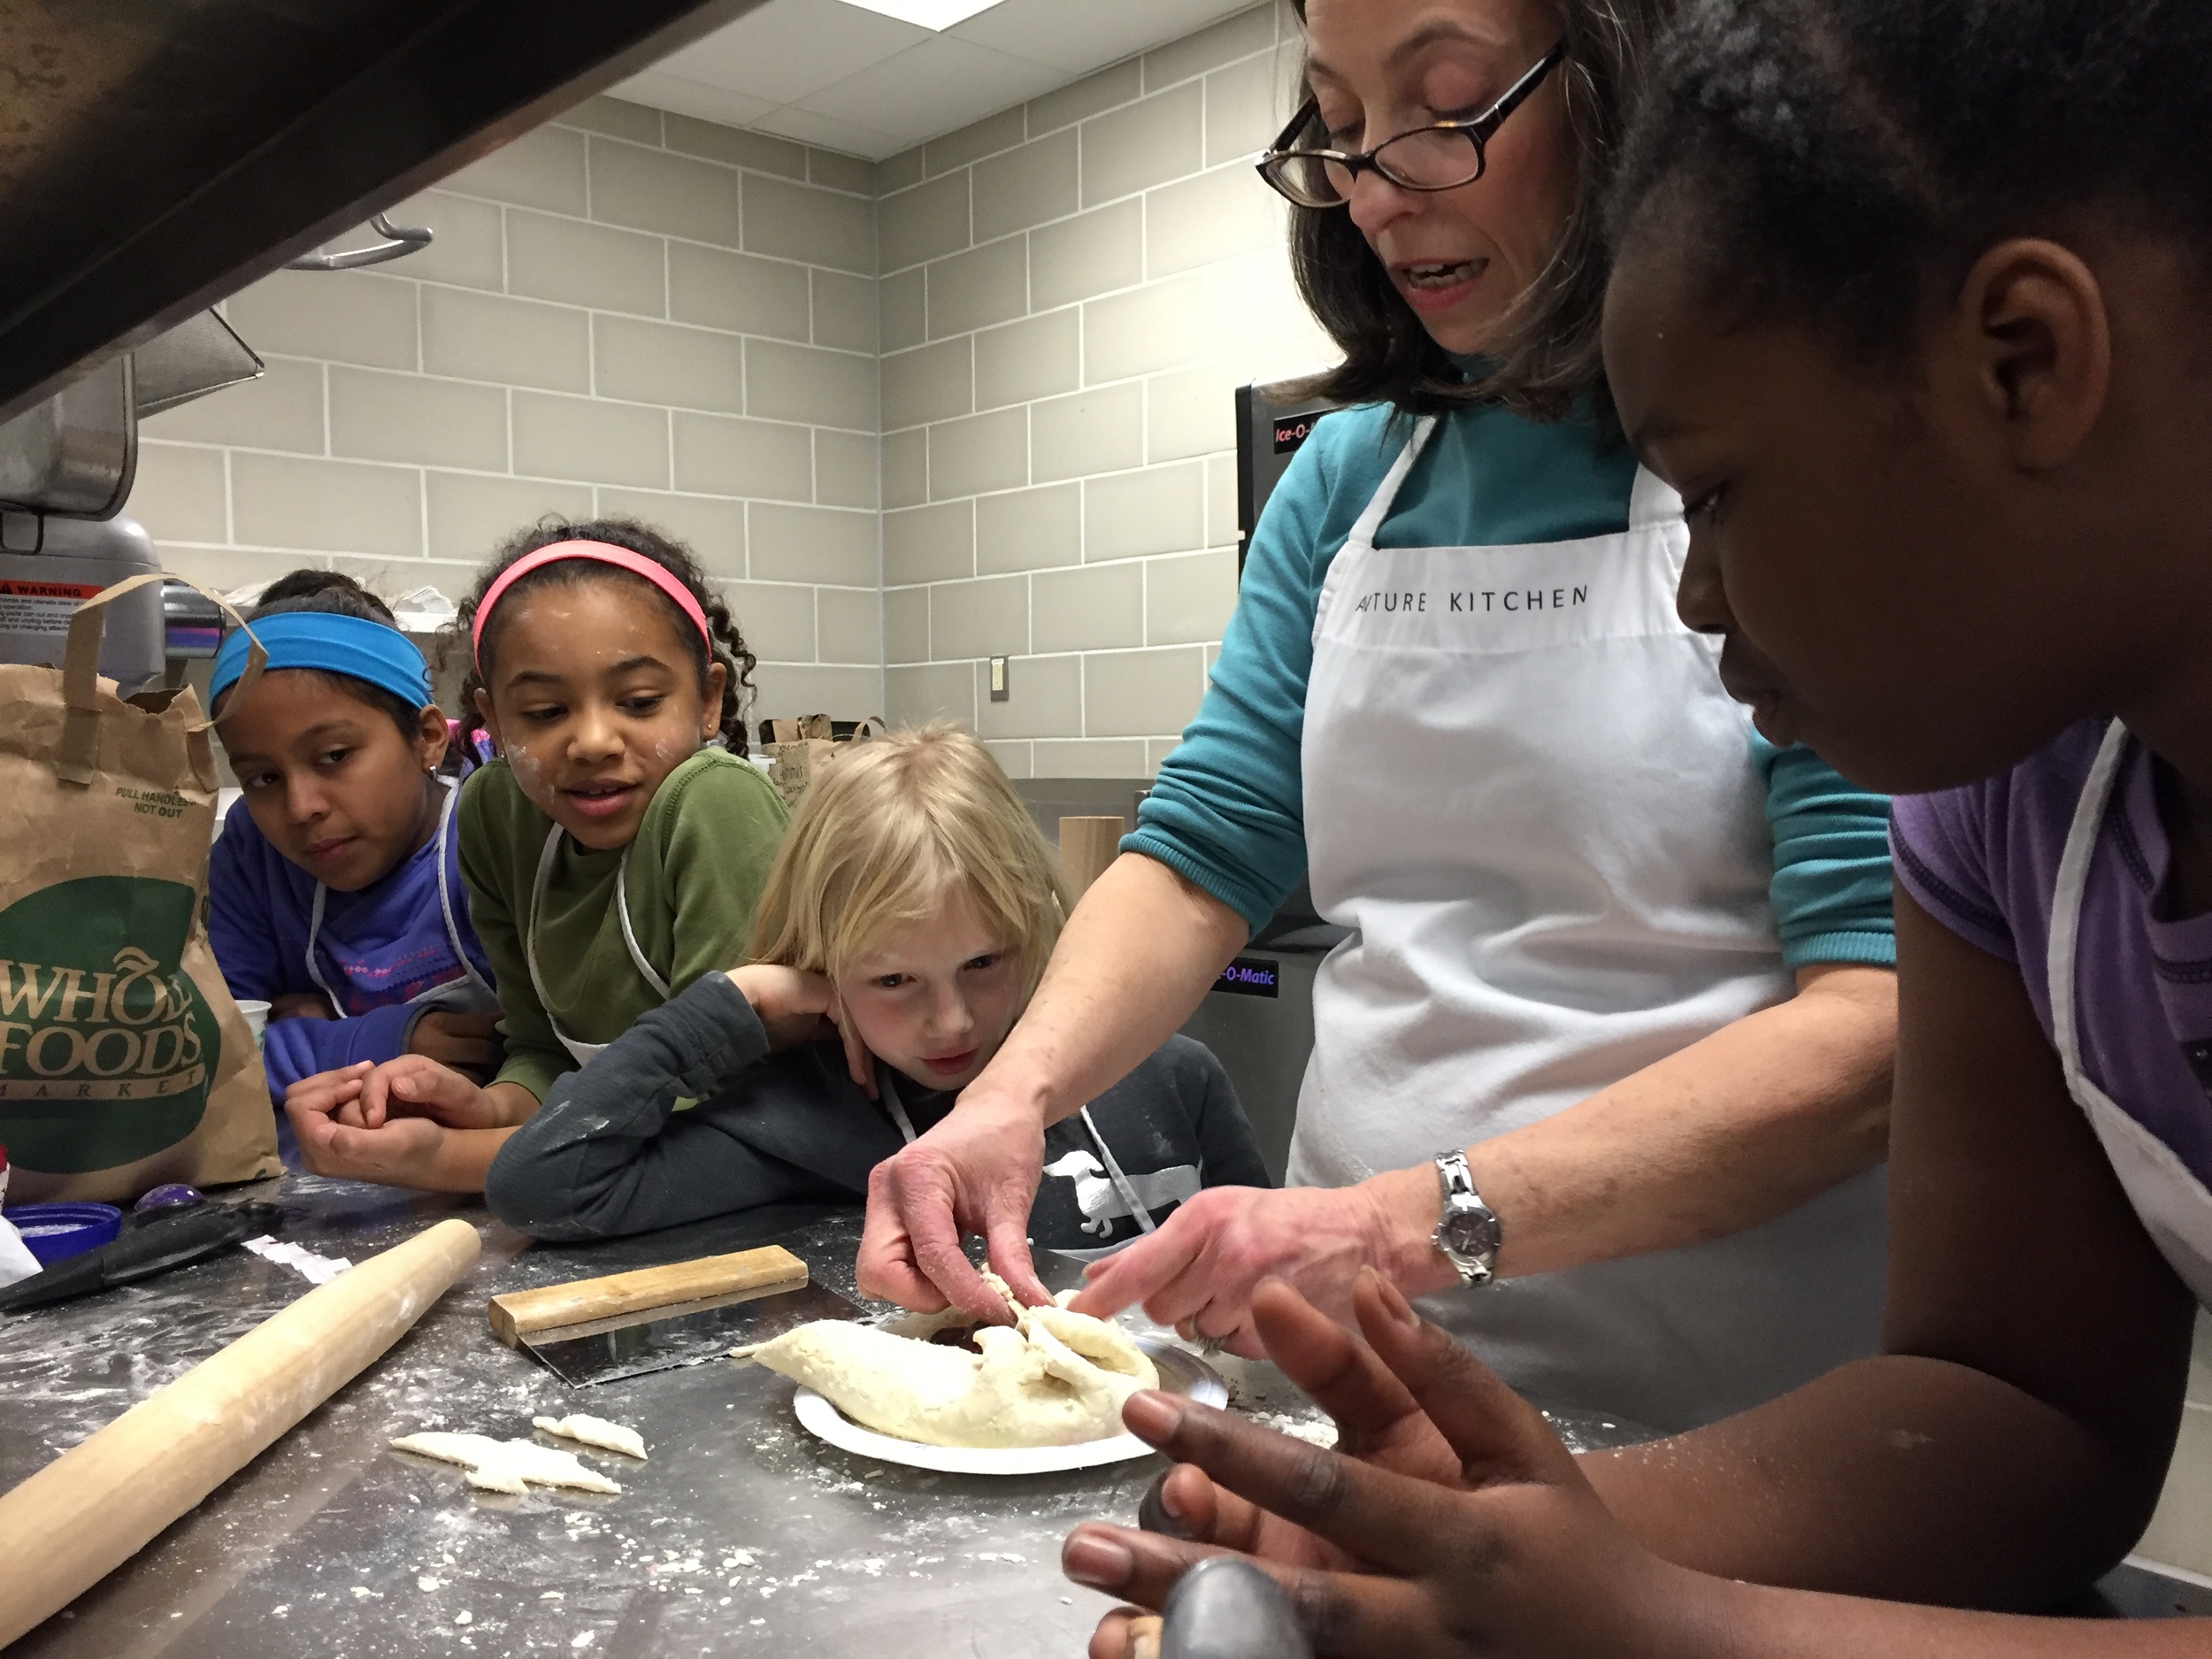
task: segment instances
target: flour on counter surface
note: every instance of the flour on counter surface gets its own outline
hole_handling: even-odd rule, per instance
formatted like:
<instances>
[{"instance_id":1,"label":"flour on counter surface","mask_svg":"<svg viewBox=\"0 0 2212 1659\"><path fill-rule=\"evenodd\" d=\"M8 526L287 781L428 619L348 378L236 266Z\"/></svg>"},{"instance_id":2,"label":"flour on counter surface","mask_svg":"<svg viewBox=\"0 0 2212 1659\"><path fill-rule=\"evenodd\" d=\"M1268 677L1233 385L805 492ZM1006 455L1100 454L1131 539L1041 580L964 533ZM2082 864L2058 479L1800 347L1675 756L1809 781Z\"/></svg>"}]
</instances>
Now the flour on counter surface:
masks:
<instances>
[{"instance_id":1,"label":"flour on counter surface","mask_svg":"<svg viewBox=\"0 0 2212 1659\"><path fill-rule=\"evenodd\" d=\"M243 1248L265 1259L290 1267L317 1286L326 1284L352 1267L349 1258L326 1256L265 1234L242 1241Z\"/></svg>"}]
</instances>

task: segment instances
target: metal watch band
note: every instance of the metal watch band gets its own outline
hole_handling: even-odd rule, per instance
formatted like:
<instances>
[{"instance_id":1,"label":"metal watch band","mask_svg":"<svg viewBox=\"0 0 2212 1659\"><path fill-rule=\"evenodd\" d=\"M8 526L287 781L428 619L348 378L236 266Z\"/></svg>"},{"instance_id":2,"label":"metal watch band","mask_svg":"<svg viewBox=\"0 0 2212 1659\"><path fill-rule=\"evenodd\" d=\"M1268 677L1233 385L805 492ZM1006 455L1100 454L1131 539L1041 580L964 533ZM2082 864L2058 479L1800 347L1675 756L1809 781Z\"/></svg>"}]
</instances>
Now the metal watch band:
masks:
<instances>
[{"instance_id":1,"label":"metal watch band","mask_svg":"<svg viewBox=\"0 0 2212 1659\"><path fill-rule=\"evenodd\" d=\"M1465 1286L1476 1286L1491 1282L1502 1233L1499 1217L1480 1200L1464 1152L1455 1149L1438 1155L1434 1160L1440 1179L1440 1206L1439 1224L1432 1235L1432 1244L1452 1263Z\"/></svg>"}]
</instances>

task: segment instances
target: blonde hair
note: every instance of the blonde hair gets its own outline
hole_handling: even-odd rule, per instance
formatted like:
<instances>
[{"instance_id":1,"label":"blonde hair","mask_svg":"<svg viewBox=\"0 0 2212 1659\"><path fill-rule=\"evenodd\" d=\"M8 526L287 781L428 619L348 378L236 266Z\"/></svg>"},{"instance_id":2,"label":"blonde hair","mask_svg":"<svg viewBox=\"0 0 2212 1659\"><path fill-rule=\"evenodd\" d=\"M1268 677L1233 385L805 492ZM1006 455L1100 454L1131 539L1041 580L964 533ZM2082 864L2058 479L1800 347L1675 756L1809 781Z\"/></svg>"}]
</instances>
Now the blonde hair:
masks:
<instances>
[{"instance_id":1,"label":"blonde hair","mask_svg":"<svg viewBox=\"0 0 2212 1659\"><path fill-rule=\"evenodd\" d=\"M802 801L781 843L756 916L751 958L835 976L889 932L937 917L953 894L964 894L1024 965L1024 1002L1041 978L1071 902L1052 851L998 763L972 734L949 722L938 721L845 746L827 763Z\"/></svg>"}]
</instances>

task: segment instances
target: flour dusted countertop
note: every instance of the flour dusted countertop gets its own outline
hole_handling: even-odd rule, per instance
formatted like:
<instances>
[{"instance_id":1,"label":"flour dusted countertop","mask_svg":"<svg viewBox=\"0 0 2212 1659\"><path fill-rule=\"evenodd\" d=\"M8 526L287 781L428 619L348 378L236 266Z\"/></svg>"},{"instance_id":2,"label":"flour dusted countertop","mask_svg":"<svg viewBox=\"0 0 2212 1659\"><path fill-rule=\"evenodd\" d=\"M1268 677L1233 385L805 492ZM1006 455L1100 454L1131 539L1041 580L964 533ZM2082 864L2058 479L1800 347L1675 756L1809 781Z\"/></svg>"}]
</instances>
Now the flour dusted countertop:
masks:
<instances>
[{"instance_id":1,"label":"flour dusted countertop","mask_svg":"<svg viewBox=\"0 0 2212 1659\"><path fill-rule=\"evenodd\" d=\"M790 1382L758 1368L716 1363L575 1391L489 1335L483 1304L491 1294L778 1240L807 1260L818 1279L849 1295L858 1214L802 1209L726 1220L584 1249L534 1247L465 1202L293 1174L251 1190L284 1206L287 1240L326 1256L361 1260L452 1214L477 1223L486 1241L480 1263L396 1348L141 1555L11 1648L8 1659L251 1659L309 1652L338 1659L541 1655L546 1659L680 1659L701 1652L872 1659L929 1650L1003 1659L1078 1659L1105 1600L1068 1586L1056 1570L1060 1539L1081 1518L1132 1518L1160 1459L1013 1480L954 1476L870 1463L816 1441L793 1418ZM0 1323L0 1488L4 1490L311 1287L294 1270L241 1251L154 1280ZM516 1497L472 1491L461 1469L392 1453L390 1440L425 1430L533 1439L533 1419L581 1412L648 1430L649 1463L550 1439L623 1486L620 1495L550 1491ZM1315 1413L1272 1368L1222 1359L1235 1400L1266 1425L1313 1435ZM2165 1611L2169 1587L2138 1575L2123 1604ZM1608 1425L1559 1417L1571 1443L1606 1443ZM1040 1262L1049 1284L1075 1283L1071 1264Z\"/></svg>"},{"instance_id":2,"label":"flour dusted countertop","mask_svg":"<svg viewBox=\"0 0 2212 1659\"><path fill-rule=\"evenodd\" d=\"M1106 1601L1068 1586L1056 1569L1060 1539L1084 1517L1131 1518L1159 1460L1065 1475L997 1481L878 1465L823 1445L796 1425L788 1381L758 1368L716 1363L576 1391L490 1336L483 1306L489 1294L777 1240L806 1259L818 1279L849 1295L858 1214L800 1209L713 1223L585 1249L533 1247L471 1203L294 1174L254 1190L286 1208L285 1240L357 1262L450 1214L478 1223L486 1240L480 1264L388 1355L139 1556L10 1649L10 1659L92 1659L127 1651L143 1659L248 1659L250 1655L587 1655L590 1657L806 1652L834 1659L910 1652L921 1627L948 1653L987 1652L995 1659L1079 1655ZM142 1284L0 1324L0 1489L11 1486L311 1287L291 1269L240 1252ZM458 1432L565 1448L622 1486L620 1496L556 1490L514 1497L472 1491L461 1469L392 1453L390 1440L421 1431ZM534 1434L533 1418L579 1413L647 1427L649 1463Z\"/></svg>"}]
</instances>

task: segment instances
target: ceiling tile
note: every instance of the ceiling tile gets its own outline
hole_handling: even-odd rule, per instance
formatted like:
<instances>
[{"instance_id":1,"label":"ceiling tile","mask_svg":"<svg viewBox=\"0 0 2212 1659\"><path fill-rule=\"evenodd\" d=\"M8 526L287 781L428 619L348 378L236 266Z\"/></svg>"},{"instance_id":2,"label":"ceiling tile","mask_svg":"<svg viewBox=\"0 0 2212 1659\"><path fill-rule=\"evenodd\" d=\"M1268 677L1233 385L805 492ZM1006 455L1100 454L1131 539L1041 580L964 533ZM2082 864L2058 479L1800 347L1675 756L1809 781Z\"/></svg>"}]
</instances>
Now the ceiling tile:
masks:
<instances>
[{"instance_id":1,"label":"ceiling tile","mask_svg":"<svg viewBox=\"0 0 2212 1659\"><path fill-rule=\"evenodd\" d=\"M1246 7L1252 0L1007 0L940 34L834 0L772 0L615 88L622 97L707 119L750 127L877 159L968 125L1141 51L1177 40Z\"/></svg>"},{"instance_id":2,"label":"ceiling tile","mask_svg":"<svg viewBox=\"0 0 2212 1659\"><path fill-rule=\"evenodd\" d=\"M932 37L931 31L831 0L775 0L664 60L656 67L686 77L787 104Z\"/></svg>"},{"instance_id":3,"label":"ceiling tile","mask_svg":"<svg viewBox=\"0 0 2212 1659\"><path fill-rule=\"evenodd\" d=\"M914 141L901 134L891 133L816 112L795 105L783 107L749 124L757 130L877 162L910 147Z\"/></svg>"},{"instance_id":4,"label":"ceiling tile","mask_svg":"<svg viewBox=\"0 0 2212 1659\"><path fill-rule=\"evenodd\" d=\"M946 32L952 37L1051 65L1073 74L1086 73L1146 49L1181 37L1249 5L1248 0L1007 0Z\"/></svg>"},{"instance_id":5,"label":"ceiling tile","mask_svg":"<svg viewBox=\"0 0 2212 1659\"><path fill-rule=\"evenodd\" d=\"M657 108L733 127L752 127L778 106L771 100L692 80L659 68L647 70L611 89L612 95Z\"/></svg>"},{"instance_id":6,"label":"ceiling tile","mask_svg":"<svg viewBox=\"0 0 2212 1659\"><path fill-rule=\"evenodd\" d=\"M1009 107L1062 83L1064 74L1054 68L941 34L796 102L806 110L897 132L910 143L948 132L979 116Z\"/></svg>"}]
</instances>

